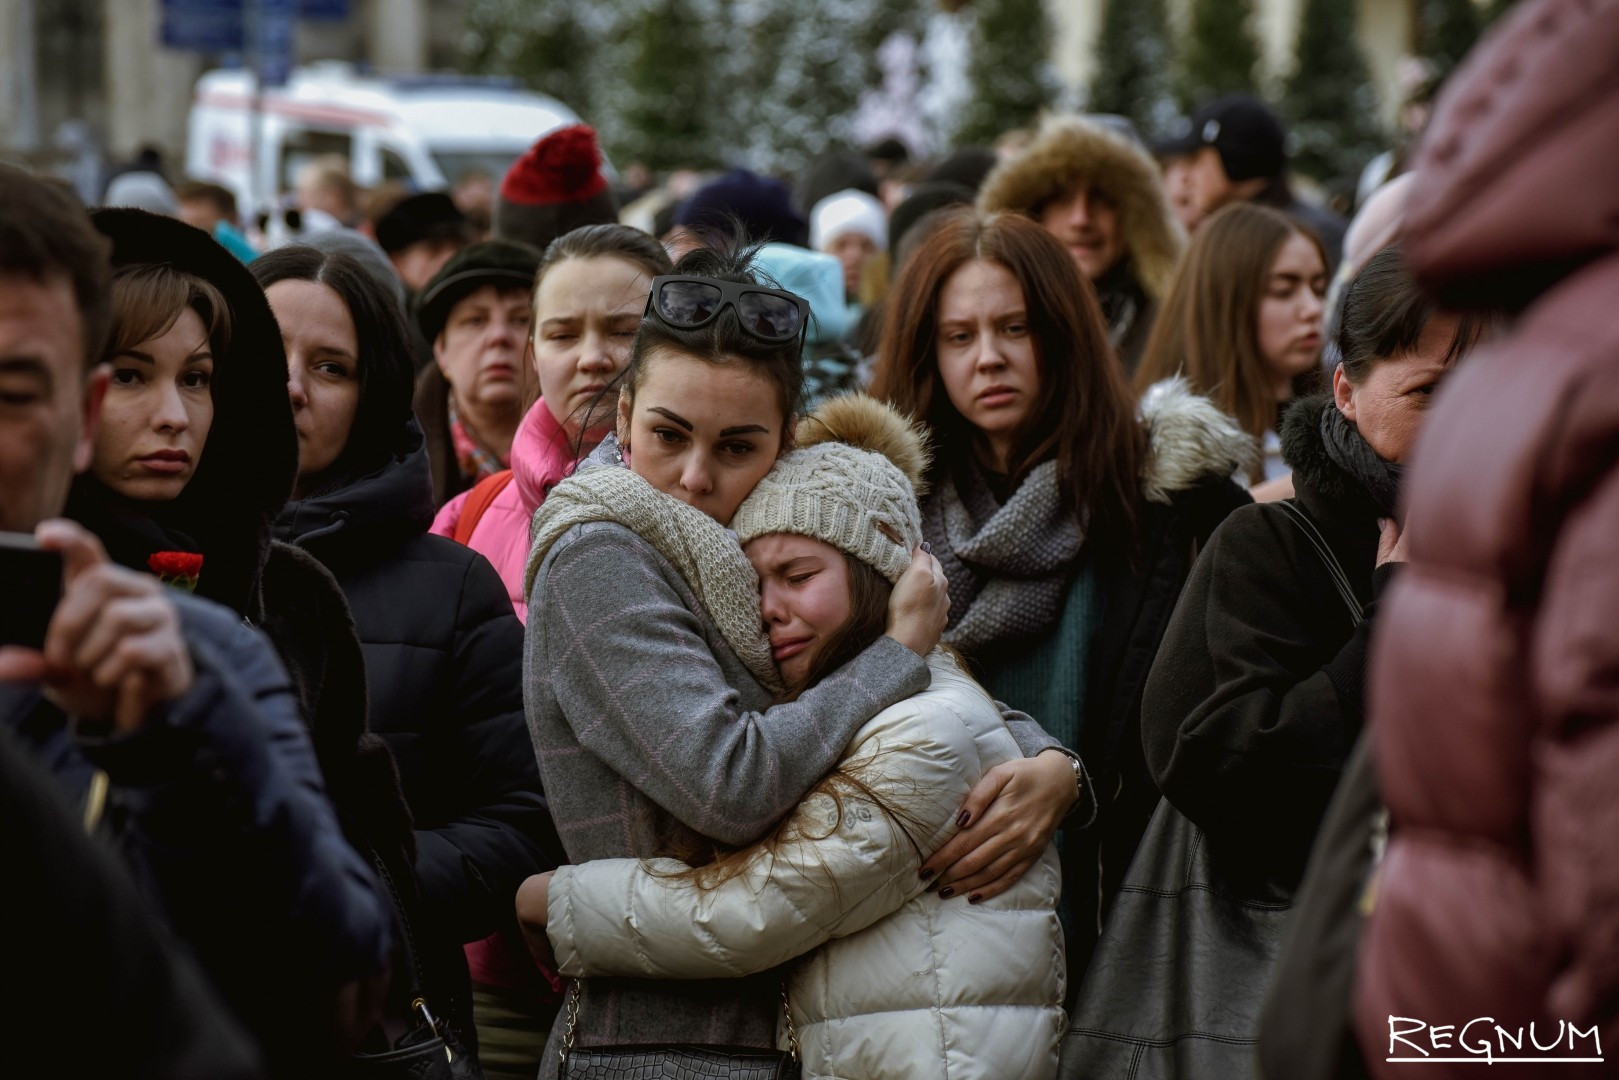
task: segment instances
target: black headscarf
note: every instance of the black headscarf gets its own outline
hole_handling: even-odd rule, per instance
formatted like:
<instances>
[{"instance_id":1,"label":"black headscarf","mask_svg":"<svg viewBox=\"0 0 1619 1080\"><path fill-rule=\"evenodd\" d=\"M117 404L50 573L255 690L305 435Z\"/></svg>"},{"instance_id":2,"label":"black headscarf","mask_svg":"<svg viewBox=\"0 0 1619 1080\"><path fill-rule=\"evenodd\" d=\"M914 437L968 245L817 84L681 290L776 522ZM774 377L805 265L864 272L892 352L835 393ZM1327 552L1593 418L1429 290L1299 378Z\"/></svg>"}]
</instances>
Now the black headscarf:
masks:
<instances>
[{"instance_id":1,"label":"black headscarf","mask_svg":"<svg viewBox=\"0 0 1619 1080\"><path fill-rule=\"evenodd\" d=\"M210 389L215 414L195 473L180 496L168 502L137 502L120 497L88 473L76 478L66 513L102 537L114 559L144 571L148 555L164 549L200 551L205 559L196 592L257 620L260 613L259 582L270 544L272 523L289 496L297 473L298 446L287 390L288 372L280 334L266 299L247 268L206 233L175 219L135 209L101 209L92 215L93 224L113 242L113 268L137 264L163 264L205 280L221 292L230 311L232 329L226 354L215 357Z\"/></svg>"}]
</instances>

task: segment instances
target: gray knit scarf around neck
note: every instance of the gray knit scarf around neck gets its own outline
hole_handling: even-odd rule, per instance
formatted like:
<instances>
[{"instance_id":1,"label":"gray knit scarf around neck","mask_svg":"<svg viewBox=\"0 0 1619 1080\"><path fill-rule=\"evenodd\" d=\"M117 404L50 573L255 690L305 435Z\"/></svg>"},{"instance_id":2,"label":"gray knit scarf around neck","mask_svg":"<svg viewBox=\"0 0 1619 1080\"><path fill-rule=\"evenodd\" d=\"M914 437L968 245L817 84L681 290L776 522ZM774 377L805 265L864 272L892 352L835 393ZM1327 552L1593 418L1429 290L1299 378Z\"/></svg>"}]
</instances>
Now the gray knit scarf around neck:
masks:
<instances>
[{"instance_id":1,"label":"gray knit scarf around neck","mask_svg":"<svg viewBox=\"0 0 1619 1080\"><path fill-rule=\"evenodd\" d=\"M1365 440L1354 425L1345 418L1338 408L1329 403L1322 411L1320 430L1327 455L1341 469L1361 485L1385 516L1394 517L1397 508L1402 466L1381 458Z\"/></svg>"},{"instance_id":2,"label":"gray knit scarf around neck","mask_svg":"<svg viewBox=\"0 0 1619 1080\"><path fill-rule=\"evenodd\" d=\"M996 499L976 463L942 476L935 496L924 501L924 532L948 579L951 604L945 642L967 650L1041 634L1055 624L1060 614L1072 567L1085 537L1083 523L1062 508L1055 460L1037 466L1003 505Z\"/></svg>"}]
</instances>

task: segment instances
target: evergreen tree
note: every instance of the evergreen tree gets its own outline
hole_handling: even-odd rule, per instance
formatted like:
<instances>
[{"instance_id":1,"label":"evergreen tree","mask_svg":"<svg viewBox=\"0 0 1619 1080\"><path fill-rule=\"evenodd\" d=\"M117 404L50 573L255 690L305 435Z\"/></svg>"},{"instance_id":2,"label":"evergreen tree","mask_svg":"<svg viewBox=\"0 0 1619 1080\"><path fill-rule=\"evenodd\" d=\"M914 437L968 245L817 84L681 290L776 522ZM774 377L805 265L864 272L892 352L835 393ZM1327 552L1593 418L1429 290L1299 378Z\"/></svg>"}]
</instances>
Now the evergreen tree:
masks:
<instances>
[{"instance_id":1,"label":"evergreen tree","mask_svg":"<svg viewBox=\"0 0 1619 1080\"><path fill-rule=\"evenodd\" d=\"M980 0L974 6L974 22L968 75L971 93L955 136L959 144L990 144L1003 132L1032 124L1057 95L1056 79L1046 58L1053 32L1043 0Z\"/></svg>"},{"instance_id":2,"label":"evergreen tree","mask_svg":"<svg viewBox=\"0 0 1619 1080\"><path fill-rule=\"evenodd\" d=\"M1261 51L1253 30L1254 19L1253 0L1193 0L1183 51L1178 89L1182 110L1189 113L1199 104L1227 93L1238 92L1257 93Z\"/></svg>"},{"instance_id":3,"label":"evergreen tree","mask_svg":"<svg viewBox=\"0 0 1619 1080\"><path fill-rule=\"evenodd\" d=\"M1481 34L1483 21L1474 0L1422 0L1418 10L1417 52L1433 65L1436 76L1442 80L1452 72Z\"/></svg>"},{"instance_id":4,"label":"evergreen tree","mask_svg":"<svg viewBox=\"0 0 1619 1080\"><path fill-rule=\"evenodd\" d=\"M919 29L921 5L915 0L791 0L787 2L751 4L751 21L743 26L742 69L731 85L750 89L737 95L740 114L730 144L748 165L758 171L791 174L828 148L852 142L854 118L864 93L879 86L882 75L877 59L878 49L891 34L902 29Z\"/></svg>"},{"instance_id":5,"label":"evergreen tree","mask_svg":"<svg viewBox=\"0 0 1619 1080\"><path fill-rule=\"evenodd\" d=\"M551 95L587 117L593 114L590 75L597 52L597 45L606 26L601 9L586 0L473 0L466 14L463 38L464 68L470 72L516 76L534 90Z\"/></svg>"},{"instance_id":6,"label":"evergreen tree","mask_svg":"<svg viewBox=\"0 0 1619 1080\"><path fill-rule=\"evenodd\" d=\"M731 24L732 0L640 0L622 5L621 19L595 72L598 120L611 154L620 162L639 161L656 171L682 167L704 169L721 167L728 159L727 147L738 137L729 110L736 100L727 79L716 77L713 58L731 54L722 36Z\"/></svg>"},{"instance_id":7,"label":"evergreen tree","mask_svg":"<svg viewBox=\"0 0 1619 1080\"><path fill-rule=\"evenodd\" d=\"M1291 162L1295 170L1323 182L1352 177L1369 160L1384 148L1385 140L1378 123L1378 98L1357 40L1354 0L1304 0L1295 54L1297 67L1288 81L1286 99L1295 147Z\"/></svg>"},{"instance_id":8,"label":"evergreen tree","mask_svg":"<svg viewBox=\"0 0 1619 1080\"><path fill-rule=\"evenodd\" d=\"M1169 88L1170 52L1167 42L1164 0L1107 0L1096 50L1098 66L1090 88L1088 107L1093 112L1118 114L1131 119L1146 138L1165 135L1173 125L1178 111Z\"/></svg>"}]
</instances>

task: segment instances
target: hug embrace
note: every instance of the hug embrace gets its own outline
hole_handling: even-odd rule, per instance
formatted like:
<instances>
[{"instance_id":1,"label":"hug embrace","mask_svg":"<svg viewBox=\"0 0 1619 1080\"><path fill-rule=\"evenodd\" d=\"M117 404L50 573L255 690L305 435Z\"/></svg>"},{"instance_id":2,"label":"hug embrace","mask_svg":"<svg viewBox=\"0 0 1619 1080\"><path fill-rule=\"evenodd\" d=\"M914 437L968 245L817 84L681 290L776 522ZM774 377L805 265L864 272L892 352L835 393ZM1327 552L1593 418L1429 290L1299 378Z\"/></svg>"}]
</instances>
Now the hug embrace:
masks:
<instances>
[{"instance_id":1,"label":"hug embrace","mask_svg":"<svg viewBox=\"0 0 1619 1080\"><path fill-rule=\"evenodd\" d=\"M1033 1076L1052 1071L1061 1026L1062 940L1056 917L1058 871L1049 831L1034 845L1032 871L956 898L948 867L931 893L921 864L954 830L965 798L988 770L1057 746L1031 719L1002 713L938 645L949 601L936 561L923 550L914 481L926 461L921 436L893 411L867 398L838 401L796 424L802 301L753 282L745 258L702 251L682 260L683 275L658 278L623 380L617 428L573 477L554 488L535 519L524 690L543 779L572 868L531 880L518 897L519 914L542 949L550 922L561 972L580 979L547 1049L551 1069L569 1047L676 1044L771 1048L790 1014L811 1073L846 1072L881 1045L911 1045L934 1065L941 1046L966 1057L1027 1056ZM910 981L877 958L901 948L940 977ZM1079 801L1075 758L1047 754L1068 775L1060 815ZM782 964L837 939L791 973L784 1011ZM620 911L626 900L636 912L603 924L588 914ZM883 1032L849 1021L883 1010ZM950 946L968 942L984 952L978 964ZM747 318L713 317L727 301ZM626 921L642 926L645 940L625 937ZM893 1009L915 1013L904 1034Z\"/></svg>"},{"instance_id":2,"label":"hug embrace","mask_svg":"<svg viewBox=\"0 0 1619 1080\"><path fill-rule=\"evenodd\" d=\"M1029 717L994 702L943 638L954 614L940 564L923 544L930 462L926 431L889 406L862 396L835 399L799 418L806 304L756 278L747 255L701 249L655 280L619 385L615 429L536 511L525 584L529 607L524 680L529 727L568 866L529 879L517 896L518 915L537 957L576 981L548 1042L545 1074L576 1075L610 1052L656 1060L696 1044L730 1053L799 1054L807 1076L1054 1076L1068 980L1055 833L1063 821L1083 830L1098 809L1079 757ZM601 411L570 425L583 432L609 426Z\"/></svg>"}]
</instances>

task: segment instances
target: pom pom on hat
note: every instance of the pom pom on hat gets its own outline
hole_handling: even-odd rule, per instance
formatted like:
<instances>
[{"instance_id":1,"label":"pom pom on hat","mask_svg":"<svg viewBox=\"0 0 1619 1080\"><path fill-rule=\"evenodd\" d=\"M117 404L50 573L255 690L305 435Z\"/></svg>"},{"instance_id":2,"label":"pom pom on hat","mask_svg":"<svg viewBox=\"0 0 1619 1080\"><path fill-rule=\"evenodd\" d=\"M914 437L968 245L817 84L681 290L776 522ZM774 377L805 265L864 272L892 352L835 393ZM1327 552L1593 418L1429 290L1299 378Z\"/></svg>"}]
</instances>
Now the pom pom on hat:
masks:
<instances>
[{"instance_id":1,"label":"pom pom on hat","mask_svg":"<svg viewBox=\"0 0 1619 1080\"><path fill-rule=\"evenodd\" d=\"M508 202L520 205L539 205L578 201L596 197L609 189L601 168L602 160L595 131L587 125L577 124L556 130L537 141L509 168L500 185L500 196Z\"/></svg>"},{"instance_id":2,"label":"pom pom on hat","mask_svg":"<svg viewBox=\"0 0 1619 1080\"><path fill-rule=\"evenodd\" d=\"M798 425L798 447L782 457L742 504L731 523L741 543L772 533L788 533L818 539L872 566L892 584L903 574L922 539L918 492L929 461L926 435L891 407L860 393L829 399Z\"/></svg>"},{"instance_id":3,"label":"pom pom on hat","mask_svg":"<svg viewBox=\"0 0 1619 1080\"><path fill-rule=\"evenodd\" d=\"M584 225L616 223L620 207L601 169L602 159L594 129L577 123L551 132L536 141L507 171L497 192L492 217L494 237L526 243L543 252L556 238Z\"/></svg>"},{"instance_id":4,"label":"pom pom on hat","mask_svg":"<svg viewBox=\"0 0 1619 1080\"><path fill-rule=\"evenodd\" d=\"M925 430L909 422L891 406L865 394L853 393L829 399L811 413L797 430L795 450L830 443L842 444L883 457L908 480L917 498L926 492L924 477L931 458Z\"/></svg>"}]
</instances>

